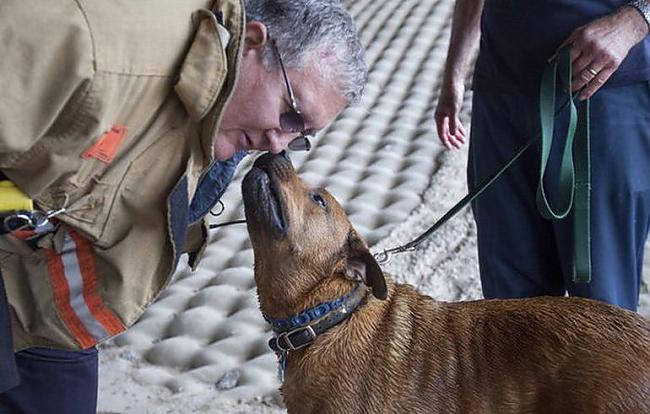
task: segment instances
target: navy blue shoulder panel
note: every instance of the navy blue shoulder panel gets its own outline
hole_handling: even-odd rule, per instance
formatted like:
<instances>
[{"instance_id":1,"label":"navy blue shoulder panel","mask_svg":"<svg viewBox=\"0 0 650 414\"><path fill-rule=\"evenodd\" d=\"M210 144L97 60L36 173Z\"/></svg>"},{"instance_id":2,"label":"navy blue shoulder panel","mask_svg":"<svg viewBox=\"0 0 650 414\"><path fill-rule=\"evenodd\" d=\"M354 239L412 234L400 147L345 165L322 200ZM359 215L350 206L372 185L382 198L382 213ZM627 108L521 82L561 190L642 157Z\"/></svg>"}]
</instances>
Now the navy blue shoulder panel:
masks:
<instances>
[{"instance_id":1,"label":"navy blue shoulder panel","mask_svg":"<svg viewBox=\"0 0 650 414\"><path fill-rule=\"evenodd\" d=\"M191 202L188 225L194 223L206 215L219 200L232 180L237 166L242 159L247 155L247 151L239 151L234 156L227 160L223 161L215 161L201 179L196 192Z\"/></svg>"},{"instance_id":2,"label":"navy blue shoulder panel","mask_svg":"<svg viewBox=\"0 0 650 414\"><path fill-rule=\"evenodd\" d=\"M174 247L175 261L174 268L184 250L185 239L187 234L188 204L188 183L187 176L183 175L169 195L167 200L168 214L168 220L171 237Z\"/></svg>"}]
</instances>

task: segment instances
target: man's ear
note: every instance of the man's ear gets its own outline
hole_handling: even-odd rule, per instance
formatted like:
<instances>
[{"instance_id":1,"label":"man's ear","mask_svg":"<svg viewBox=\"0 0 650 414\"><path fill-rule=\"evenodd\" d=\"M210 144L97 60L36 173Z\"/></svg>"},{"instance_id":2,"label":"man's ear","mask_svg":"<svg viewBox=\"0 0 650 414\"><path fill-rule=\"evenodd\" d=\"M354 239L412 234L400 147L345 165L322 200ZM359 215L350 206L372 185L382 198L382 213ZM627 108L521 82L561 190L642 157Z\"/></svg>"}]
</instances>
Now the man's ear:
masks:
<instances>
[{"instance_id":1,"label":"man's ear","mask_svg":"<svg viewBox=\"0 0 650 414\"><path fill-rule=\"evenodd\" d=\"M372 254L370 252L365 242L354 230L348 235L348 254L345 266L345 271L346 277L355 280L364 281L367 286L371 287L374 296L382 300L387 298L387 291L386 282L382 270Z\"/></svg>"},{"instance_id":2,"label":"man's ear","mask_svg":"<svg viewBox=\"0 0 650 414\"><path fill-rule=\"evenodd\" d=\"M244 53L250 50L261 50L266 44L268 40L267 28L264 24L258 21L252 21L247 23L246 22L245 30Z\"/></svg>"}]
</instances>

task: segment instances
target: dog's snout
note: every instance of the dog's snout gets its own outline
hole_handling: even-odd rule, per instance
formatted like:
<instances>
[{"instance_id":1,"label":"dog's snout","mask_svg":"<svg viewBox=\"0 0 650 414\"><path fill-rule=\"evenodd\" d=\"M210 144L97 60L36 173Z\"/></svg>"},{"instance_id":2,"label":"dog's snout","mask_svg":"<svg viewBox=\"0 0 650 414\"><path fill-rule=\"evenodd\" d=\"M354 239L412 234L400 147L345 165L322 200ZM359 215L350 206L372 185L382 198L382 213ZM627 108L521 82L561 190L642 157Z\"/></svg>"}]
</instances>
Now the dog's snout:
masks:
<instances>
[{"instance_id":1,"label":"dog's snout","mask_svg":"<svg viewBox=\"0 0 650 414\"><path fill-rule=\"evenodd\" d=\"M256 159L254 166L263 170L270 174L275 174L286 178L287 174L294 171L292 163L286 151L282 151L281 153L275 154L269 152L265 153Z\"/></svg>"},{"instance_id":2,"label":"dog's snout","mask_svg":"<svg viewBox=\"0 0 650 414\"><path fill-rule=\"evenodd\" d=\"M287 163L291 164L291 161L286 151L283 151L277 154L274 154L270 152L266 152L256 159L254 166L260 168L262 168L267 165L279 163Z\"/></svg>"}]
</instances>

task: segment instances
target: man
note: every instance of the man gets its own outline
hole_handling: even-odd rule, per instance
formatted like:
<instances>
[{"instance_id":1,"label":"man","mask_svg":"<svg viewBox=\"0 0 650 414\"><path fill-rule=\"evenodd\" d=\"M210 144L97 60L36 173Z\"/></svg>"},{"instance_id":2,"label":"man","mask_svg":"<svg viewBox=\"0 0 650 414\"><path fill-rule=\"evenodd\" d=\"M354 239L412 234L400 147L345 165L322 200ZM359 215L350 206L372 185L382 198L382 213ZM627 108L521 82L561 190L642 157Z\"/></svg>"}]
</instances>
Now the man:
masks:
<instances>
[{"instance_id":1,"label":"man","mask_svg":"<svg viewBox=\"0 0 650 414\"><path fill-rule=\"evenodd\" d=\"M246 0L246 6L235 0L109 2L10 0L0 3L0 170L35 202L35 213L45 212L49 220L27 229L14 229L5 216L1 246L0 265L8 299L20 385L11 358L4 289L0 293L0 413L95 413L97 386L97 357L95 345L121 332L134 323L169 281L181 254L187 251L191 265L196 268L206 242L206 227L203 216L216 204L231 180L237 164L250 149L279 152L289 146L305 148L306 136L326 126L346 105L359 101L367 76L362 47L350 16L336 0Z\"/></svg>"},{"instance_id":2,"label":"man","mask_svg":"<svg viewBox=\"0 0 650 414\"><path fill-rule=\"evenodd\" d=\"M465 141L466 131L459 119L464 91L464 81L480 36L480 47L474 75L472 122L468 167L469 185L473 187L503 164L539 130L538 100L541 75L547 62L563 46L570 45L573 68L573 91L583 89L578 99L591 98L591 240L592 280L590 284L571 283L572 251L571 218L555 221L543 220L537 211L535 198L540 162L539 148L531 148L473 204L473 209L478 231L479 264L484 295L488 298L570 294L598 299L633 310L637 309L644 246L650 222L650 177L647 173L650 157L650 42L647 36L650 23L650 5L645 1L581 1L549 0L529 2L501 0L457 0L455 9L451 40L443 83L435 117L440 139L447 148L459 148ZM558 168L560 160L552 158L553 167Z\"/></svg>"}]
</instances>

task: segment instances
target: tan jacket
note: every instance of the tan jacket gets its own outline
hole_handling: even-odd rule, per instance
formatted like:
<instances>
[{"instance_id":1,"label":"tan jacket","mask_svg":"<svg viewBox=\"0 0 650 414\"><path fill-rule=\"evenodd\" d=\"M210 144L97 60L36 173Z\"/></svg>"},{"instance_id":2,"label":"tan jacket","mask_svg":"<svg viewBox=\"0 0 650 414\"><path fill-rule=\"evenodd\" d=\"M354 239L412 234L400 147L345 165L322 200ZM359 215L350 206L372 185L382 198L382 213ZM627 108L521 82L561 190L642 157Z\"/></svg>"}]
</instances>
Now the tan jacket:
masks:
<instances>
[{"instance_id":1,"label":"tan jacket","mask_svg":"<svg viewBox=\"0 0 650 414\"><path fill-rule=\"evenodd\" d=\"M205 233L203 223L187 228L187 207L200 177L213 160L213 144L223 108L231 94L235 82L243 38L244 16L241 0L173 0L144 0L121 2L94 0L1 0L0 11L0 169L44 210L67 209L59 218L62 226L39 241L39 250L23 250L3 241L0 245L0 266L11 308L15 350L35 345L68 348L86 348L117 334L134 323L168 283L183 250L200 250ZM224 30L209 9L223 13Z\"/></svg>"}]
</instances>

